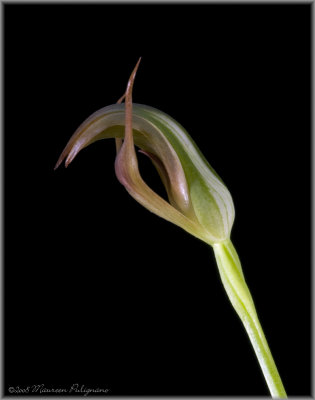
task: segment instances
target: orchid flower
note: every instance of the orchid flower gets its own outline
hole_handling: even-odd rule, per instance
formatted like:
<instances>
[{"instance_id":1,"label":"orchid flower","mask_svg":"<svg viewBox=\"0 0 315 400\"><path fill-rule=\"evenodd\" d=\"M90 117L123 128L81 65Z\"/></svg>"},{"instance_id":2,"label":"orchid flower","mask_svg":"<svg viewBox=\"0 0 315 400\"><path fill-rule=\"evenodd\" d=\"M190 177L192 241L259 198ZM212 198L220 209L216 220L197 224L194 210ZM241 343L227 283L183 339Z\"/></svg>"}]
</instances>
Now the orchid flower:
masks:
<instances>
[{"instance_id":1,"label":"orchid flower","mask_svg":"<svg viewBox=\"0 0 315 400\"><path fill-rule=\"evenodd\" d=\"M98 110L82 123L73 135L58 159L55 169L65 160L65 166L69 165L83 148L96 141L107 138L115 138L117 153L115 163L116 176L132 197L151 212L177 225L213 248L223 285L232 304L247 331L272 396L286 399L286 393L259 321L251 295L246 283L239 258L230 238L235 212L231 194L218 175L209 164L185 129L172 118L163 112L151 107L132 102L132 90L140 58L129 79L126 91L117 103ZM165 187L169 201L165 200L152 190L143 180L139 171L135 145L152 161ZM125 104L121 103L125 98Z\"/></svg>"}]
</instances>

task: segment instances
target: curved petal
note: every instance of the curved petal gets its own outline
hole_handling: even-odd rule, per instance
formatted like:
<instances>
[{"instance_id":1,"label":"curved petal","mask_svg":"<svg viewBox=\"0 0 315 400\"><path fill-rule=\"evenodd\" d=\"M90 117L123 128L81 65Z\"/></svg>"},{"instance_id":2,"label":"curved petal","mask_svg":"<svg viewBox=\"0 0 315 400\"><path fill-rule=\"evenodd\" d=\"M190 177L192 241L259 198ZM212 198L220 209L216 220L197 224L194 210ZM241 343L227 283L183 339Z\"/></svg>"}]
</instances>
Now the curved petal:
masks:
<instances>
[{"instance_id":1,"label":"curved petal","mask_svg":"<svg viewBox=\"0 0 315 400\"><path fill-rule=\"evenodd\" d=\"M75 157L83 148L100 139L122 137L124 136L124 130L117 127L124 125L124 105L119 104L115 104L103 108L95 112L80 125L71 137L56 163L55 170L66 158L65 165L67 166L72 162Z\"/></svg>"},{"instance_id":2,"label":"curved petal","mask_svg":"<svg viewBox=\"0 0 315 400\"><path fill-rule=\"evenodd\" d=\"M132 87L138 64L137 64L128 83L125 102L126 106L125 119L125 134L123 143L116 157L115 164L115 170L117 178L133 198L150 211L163 218L179 226L193 235L203 240L209 240L207 233L199 224L193 221L177 210L148 187L143 180L139 172L137 158L134 145L133 133L132 95Z\"/></svg>"}]
</instances>

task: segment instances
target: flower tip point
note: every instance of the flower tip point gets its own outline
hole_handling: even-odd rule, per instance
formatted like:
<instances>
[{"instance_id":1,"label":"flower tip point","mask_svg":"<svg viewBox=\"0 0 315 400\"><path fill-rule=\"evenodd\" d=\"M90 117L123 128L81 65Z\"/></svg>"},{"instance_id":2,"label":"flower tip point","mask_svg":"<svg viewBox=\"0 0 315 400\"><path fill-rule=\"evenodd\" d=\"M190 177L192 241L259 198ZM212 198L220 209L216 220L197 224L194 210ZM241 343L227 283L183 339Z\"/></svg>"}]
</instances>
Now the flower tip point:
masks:
<instances>
[{"instance_id":1,"label":"flower tip point","mask_svg":"<svg viewBox=\"0 0 315 400\"><path fill-rule=\"evenodd\" d=\"M128 82L128 86L133 84L133 82L135 78L139 65L141 61L141 57L140 57L137 62L132 72Z\"/></svg>"},{"instance_id":2,"label":"flower tip point","mask_svg":"<svg viewBox=\"0 0 315 400\"><path fill-rule=\"evenodd\" d=\"M57 168L58 170L59 165L60 167L61 161L62 160L58 160L55 166L54 167L54 172Z\"/></svg>"}]
</instances>

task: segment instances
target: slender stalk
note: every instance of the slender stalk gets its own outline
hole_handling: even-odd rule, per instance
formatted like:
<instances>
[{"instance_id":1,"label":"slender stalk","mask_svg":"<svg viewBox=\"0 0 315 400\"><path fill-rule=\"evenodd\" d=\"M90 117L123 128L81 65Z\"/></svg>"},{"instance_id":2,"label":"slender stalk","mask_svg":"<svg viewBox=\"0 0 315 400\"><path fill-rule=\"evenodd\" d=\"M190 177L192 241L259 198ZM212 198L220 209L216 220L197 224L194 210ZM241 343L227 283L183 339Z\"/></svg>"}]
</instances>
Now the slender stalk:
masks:
<instances>
[{"instance_id":1,"label":"slender stalk","mask_svg":"<svg viewBox=\"0 0 315 400\"><path fill-rule=\"evenodd\" d=\"M287 396L280 377L258 318L252 297L245 281L240 261L232 242L229 240L224 242L214 244L213 247L219 271L224 287L233 306L240 318L246 330L254 349L272 397L282 398L286 398Z\"/></svg>"}]
</instances>

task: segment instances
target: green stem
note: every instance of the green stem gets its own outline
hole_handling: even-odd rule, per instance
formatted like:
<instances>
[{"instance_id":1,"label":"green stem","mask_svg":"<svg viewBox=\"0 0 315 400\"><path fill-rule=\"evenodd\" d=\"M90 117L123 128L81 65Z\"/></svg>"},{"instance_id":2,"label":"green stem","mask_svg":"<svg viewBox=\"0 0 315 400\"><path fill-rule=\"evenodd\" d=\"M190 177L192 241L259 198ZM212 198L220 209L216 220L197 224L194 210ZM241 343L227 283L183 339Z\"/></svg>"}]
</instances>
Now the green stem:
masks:
<instances>
[{"instance_id":1,"label":"green stem","mask_svg":"<svg viewBox=\"0 0 315 400\"><path fill-rule=\"evenodd\" d=\"M272 397L286 398L287 396L280 377L258 318L252 297L244 278L240 261L232 242L230 240L223 242L214 244L213 247L219 271L224 287L233 306L240 318L249 336L268 386Z\"/></svg>"}]
</instances>

